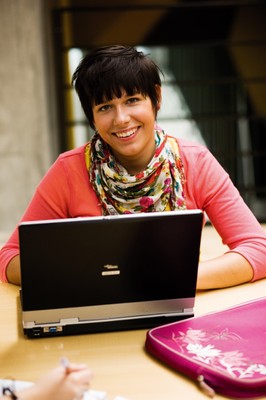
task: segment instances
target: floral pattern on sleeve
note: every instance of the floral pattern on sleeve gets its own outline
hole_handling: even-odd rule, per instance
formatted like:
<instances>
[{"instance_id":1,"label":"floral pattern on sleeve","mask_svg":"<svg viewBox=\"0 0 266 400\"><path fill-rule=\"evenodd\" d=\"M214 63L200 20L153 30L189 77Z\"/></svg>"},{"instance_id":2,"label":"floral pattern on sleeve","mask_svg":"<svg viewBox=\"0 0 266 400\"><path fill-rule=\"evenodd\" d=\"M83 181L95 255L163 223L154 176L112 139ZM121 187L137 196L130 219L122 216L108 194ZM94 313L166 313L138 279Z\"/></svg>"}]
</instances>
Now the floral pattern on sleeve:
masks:
<instances>
[{"instance_id":1,"label":"floral pattern on sleeve","mask_svg":"<svg viewBox=\"0 0 266 400\"><path fill-rule=\"evenodd\" d=\"M209 331L201 329L195 329L189 328L185 331L172 332L171 338L167 339L167 343L174 351L176 350L188 358L228 373L232 377L241 379L256 378L266 375L266 357L265 353L266 345L262 347L252 343L257 351L256 358L256 362L252 361L250 354L249 340L226 328L220 331ZM165 342L166 337L160 337Z\"/></svg>"}]
</instances>

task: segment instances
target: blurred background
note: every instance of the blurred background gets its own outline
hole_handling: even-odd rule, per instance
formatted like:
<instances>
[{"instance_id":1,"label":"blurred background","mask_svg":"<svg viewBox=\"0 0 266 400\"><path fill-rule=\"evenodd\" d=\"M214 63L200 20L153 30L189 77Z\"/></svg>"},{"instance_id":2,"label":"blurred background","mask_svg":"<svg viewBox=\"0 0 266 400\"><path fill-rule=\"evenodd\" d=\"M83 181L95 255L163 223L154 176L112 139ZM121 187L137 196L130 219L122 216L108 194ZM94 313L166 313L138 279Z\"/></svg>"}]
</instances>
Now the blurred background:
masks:
<instances>
[{"instance_id":1,"label":"blurred background","mask_svg":"<svg viewBox=\"0 0 266 400\"><path fill-rule=\"evenodd\" d=\"M160 65L163 72L163 105L158 116L158 122L169 134L205 144L228 172L248 205L261 223L266 221L266 7L265 0L219 0L131 0L0 0L0 222L0 233L9 234L18 222L38 183L59 153L85 143L92 135L71 84L71 76L82 57L94 47L110 44L125 44L132 45L150 55Z\"/></svg>"}]
</instances>

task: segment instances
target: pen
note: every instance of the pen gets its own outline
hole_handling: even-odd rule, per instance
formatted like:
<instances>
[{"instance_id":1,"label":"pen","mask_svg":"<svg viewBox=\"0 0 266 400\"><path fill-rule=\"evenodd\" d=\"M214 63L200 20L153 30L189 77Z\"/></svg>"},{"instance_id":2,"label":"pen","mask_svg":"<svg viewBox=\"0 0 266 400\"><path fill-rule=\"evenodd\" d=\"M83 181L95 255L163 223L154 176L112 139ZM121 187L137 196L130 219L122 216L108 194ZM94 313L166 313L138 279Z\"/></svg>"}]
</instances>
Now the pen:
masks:
<instances>
[{"instance_id":1,"label":"pen","mask_svg":"<svg viewBox=\"0 0 266 400\"><path fill-rule=\"evenodd\" d=\"M61 360L61 364L64 368L67 375L70 371L70 364L67 358L66 357L62 357Z\"/></svg>"}]
</instances>

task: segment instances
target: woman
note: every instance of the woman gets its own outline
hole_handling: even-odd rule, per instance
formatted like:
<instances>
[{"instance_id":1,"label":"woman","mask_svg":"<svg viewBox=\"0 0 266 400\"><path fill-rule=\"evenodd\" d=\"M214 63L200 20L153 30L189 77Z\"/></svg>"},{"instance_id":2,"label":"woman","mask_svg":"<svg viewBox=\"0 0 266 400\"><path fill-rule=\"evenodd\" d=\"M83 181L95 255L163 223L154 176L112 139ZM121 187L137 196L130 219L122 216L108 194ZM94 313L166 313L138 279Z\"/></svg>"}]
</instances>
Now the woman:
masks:
<instances>
[{"instance_id":1,"label":"woman","mask_svg":"<svg viewBox=\"0 0 266 400\"><path fill-rule=\"evenodd\" d=\"M12 399L25 400L79 400L83 399L85 393L89 388L91 377L91 373L84 364L70 364L67 369L63 366L58 366L45 375L35 384L25 389L15 392L10 387L3 388L3 394L0 398L0 400L8 400Z\"/></svg>"},{"instance_id":2,"label":"woman","mask_svg":"<svg viewBox=\"0 0 266 400\"><path fill-rule=\"evenodd\" d=\"M91 51L81 62L73 76L73 82L90 125L96 132L91 141L82 147L61 154L40 183L22 219L27 220L79 217L106 214L145 212L198 208L205 212L225 243L231 250L221 256L200 263L197 288L202 289L225 287L264 278L266 274L266 237L257 220L245 204L225 171L207 149L200 145L169 137L156 123L156 117L161 104L161 81L158 67L151 59L132 47L122 46L108 46ZM1 280L20 284L18 232L16 228L9 240L2 249L0 255Z\"/></svg>"}]
</instances>

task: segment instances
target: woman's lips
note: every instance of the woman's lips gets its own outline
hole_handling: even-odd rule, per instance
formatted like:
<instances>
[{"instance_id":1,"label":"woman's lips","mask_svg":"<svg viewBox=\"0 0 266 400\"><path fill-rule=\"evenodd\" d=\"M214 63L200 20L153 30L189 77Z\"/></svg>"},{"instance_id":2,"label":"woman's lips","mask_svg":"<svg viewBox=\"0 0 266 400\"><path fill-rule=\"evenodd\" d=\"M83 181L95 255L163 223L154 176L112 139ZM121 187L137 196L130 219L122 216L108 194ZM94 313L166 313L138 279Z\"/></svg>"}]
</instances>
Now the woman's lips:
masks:
<instances>
[{"instance_id":1,"label":"woman's lips","mask_svg":"<svg viewBox=\"0 0 266 400\"><path fill-rule=\"evenodd\" d=\"M139 128L131 128L133 129L118 132L114 132L114 136L115 135L119 138L127 138L134 135L138 129Z\"/></svg>"}]
</instances>

